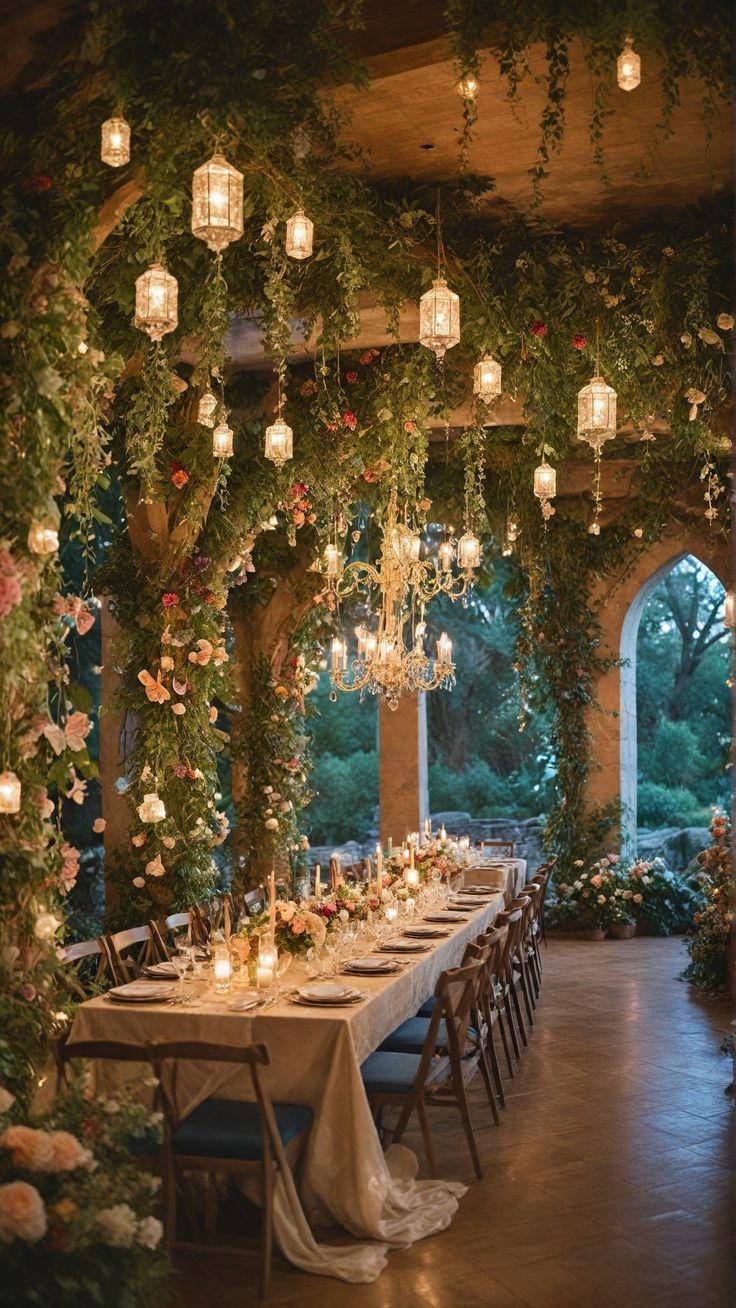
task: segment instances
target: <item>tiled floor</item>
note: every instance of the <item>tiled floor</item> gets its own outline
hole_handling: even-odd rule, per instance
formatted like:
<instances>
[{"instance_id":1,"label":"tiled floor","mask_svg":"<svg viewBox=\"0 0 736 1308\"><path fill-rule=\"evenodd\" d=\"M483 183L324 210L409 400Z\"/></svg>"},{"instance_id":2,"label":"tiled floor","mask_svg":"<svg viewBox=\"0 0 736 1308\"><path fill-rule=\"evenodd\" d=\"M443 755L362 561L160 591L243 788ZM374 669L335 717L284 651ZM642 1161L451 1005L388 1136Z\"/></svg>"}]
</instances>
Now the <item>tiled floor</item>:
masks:
<instances>
[{"instance_id":1,"label":"tiled floor","mask_svg":"<svg viewBox=\"0 0 736 1308\"><path fill-rule=\"evenodd\" d=\"M296 1273L275 1262L270 1303L293 1308L559 1308L732 1308L736 1303L734 1212L736 1201L736 1109L724 1094L730 1067L717 1048L730 1020L728 1001L703 999L677 979L686 959L680 940L642 940L626 942L552 942L545 955L545 979L535 1030L515 1081L507 1084L508 1105L499 1128L493 1127L481 1087L474 1091L472 1108L485 1174L482 1182L474 1183L464 1143L450 1110L434 1112L437 1153L444 1175L468 1182L469 1190L449 1231L391 1255L387 1269L375 1285L355 1286ZM183 1261L176 1308L255 1303L253 1260L206 1257Z\"/></svg>"}]
</instances>

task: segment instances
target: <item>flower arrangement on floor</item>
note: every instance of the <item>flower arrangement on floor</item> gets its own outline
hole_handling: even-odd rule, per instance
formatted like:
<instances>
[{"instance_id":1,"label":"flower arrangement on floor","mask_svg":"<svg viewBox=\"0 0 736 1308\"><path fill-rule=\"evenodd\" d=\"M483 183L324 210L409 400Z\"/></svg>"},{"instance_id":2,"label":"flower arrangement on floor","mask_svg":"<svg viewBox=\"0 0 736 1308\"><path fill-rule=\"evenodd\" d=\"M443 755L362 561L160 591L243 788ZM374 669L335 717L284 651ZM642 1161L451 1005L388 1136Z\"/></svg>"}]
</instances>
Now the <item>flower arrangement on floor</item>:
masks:
<instances>
[{"instance_id":1,"label":"flower arrangement on floor","mask_svg":"<svg viewBox=\"0 0 736 1308\"><path fill-rule=\"evenodd\" d=\"M566 931L612 931L617 935L617 928L635 926L638 932L645 934L669 935L685 931L693 900L693 894L686 882L667 870L661 857L650 861L639 859L628 865L616 853L609 853L598 860L587 870L579 870L572 883L559 883L556 900L550 906L548 921L551 926ZM583 860L577 860L573 869L583 869Z\"/></svg>"},{"instance_id":2,"label":"flower arrangement on floor","mask_svg":"<svg viewBox=\"0 0 736 1308\"><path fill-rule=\"evenodd\" d=\"M10 1092L0 1087L0 1241L4 1247L3 1284L8 1301L19 1307L50 1303L56 1308L77 1308L83 1303L113 1304L120 1308L162 1303L168 1264L159 1248L164 1228L153 1212L159 1179L136 1166L130 1155L146 1153L160 1141L159 1118L127 1096L113 1099L87 1098L78 1085L58 1098L52 1110L29 1124Z\"/></svg>"},{"instance_id":3,"label":"flower arrangement on floor","mask_svg":"<svg viewBox=\"0 0 736 1308\"><path fill-rule=\"evenodd\" d=\"M697 856L701 871L698 877L704 899L703 906L694 914L695 930L687 945L691 960L684 973L685 978L698 987L708 990L725 989L728 979L728 955L733 915L730 904L733 875L731 857L731 825L725 814L715 810L711 824L712 845Z\"/></svg>"}]
</instances>

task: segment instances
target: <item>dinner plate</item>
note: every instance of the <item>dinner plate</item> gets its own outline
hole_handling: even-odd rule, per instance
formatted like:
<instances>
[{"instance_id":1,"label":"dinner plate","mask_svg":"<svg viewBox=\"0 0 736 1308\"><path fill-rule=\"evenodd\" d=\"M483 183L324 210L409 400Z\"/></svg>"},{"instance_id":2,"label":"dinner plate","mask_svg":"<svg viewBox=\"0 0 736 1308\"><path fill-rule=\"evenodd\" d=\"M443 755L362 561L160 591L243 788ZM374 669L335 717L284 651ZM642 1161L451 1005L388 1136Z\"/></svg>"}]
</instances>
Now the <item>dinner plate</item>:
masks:
<instances>
[{"instance_id":1,"label":"dinner plate","mask_svg":"<svg viewBox=\"0 0 736 1308\"><path fill-rule=\"evenodd\" d=\"M373 973L379 974L392 972L400 969L400 965L389 959L381 959L374 957L365 957L351 960L345 964L343 972L356 972L368 974Z\"/></svg>"},{"instance_id":2,"label":"dinner plate","mask_svg":"<svg viewBox=\"0 0 736 1308\"><path fill-rule=\"evenodd\" d=\"M406 927L404 933L407 938L443 938L451 935L448 930L430 926L418 926Z\"/></svg>"},{"instance_id":3,"label":"dinner plate","mask_svg":"<svg viewBox=\"0 0 736 1308\"><path fill-rule=\"evenodd\" d=\"M130 1003L154 1003L169 999L175 994L174 986L157 984L139 979L121 986L113 988L106 993L105 998L115 1002Z\"/></svg>"},{"instance_id":4,"label":"dinner plate","mask_svg":"<svg viewBox=\"0 0 736 1308\"><path fill-rule=\"evenodd\" d=\"M430 945L419 941L402 938L396 938L396 939L388 941L379 946L380 952L398 952L407 953L424 952L430 949Z\"/></svg>"},{"instance_id":5,"label":"dinner plate","mask_svg":"<svg viewBox=\"0 0 736 1308\"><path fill-rule=\"evenodd\" d=\"M312 1001L329 1002L336 1002L350 995L353 988L336 982L318 982L298 987L295 992L301 998Z\"/></svg>"},{"instance_id":6,"label":"dinner plate","mask_svg":"<svg viewBox=\"0 0 736 1308\"><path fill-rule=\"evenodd\" d=\"M173 964L169 961L165 961L156 964L147 966L142 969L145 976L155 979L177 979L177 974Z\"/></svg>"},{"instance_id":7,"label":"dinner plate","mask_svg":"<svg viewBox=\"0 0 736 1308\"><path fill-rule=\"evenodd\" d=\"M430 914L425 915L424 921L431 923L440 923L444 922L451 923L457 923L464 922L469 920L469 915L461 911L447 910L447 911Z\"/></svg>"},{"instance_id":8,"label":"dinner plate","mask_svg":"<svg viewBox=\"0 0 736 1308\"><path fill-rule=\"evenodd\" d=\"M234 997L226 1002L225 1006L227 1010L235 1012L245 1012L257 1007L265 1002L266 995L261 993L256 992L254 993L246 993Z\"/></svg>"},{"instance_id":9,"label":"dinner plate","mask_svg":"<svg viewBox=\"0 0 736 1308\"><path fill-rule=\"evenodd\" d=\"M291 1002L309 1007L325 1007L332 1008L351 1005L361 1001L365 996L362 991L352 988L346 989L342 987L343 993L340 999L330 998L307 998L303 990L294 991L291 996Z\"/></svg>"}]
</instances>

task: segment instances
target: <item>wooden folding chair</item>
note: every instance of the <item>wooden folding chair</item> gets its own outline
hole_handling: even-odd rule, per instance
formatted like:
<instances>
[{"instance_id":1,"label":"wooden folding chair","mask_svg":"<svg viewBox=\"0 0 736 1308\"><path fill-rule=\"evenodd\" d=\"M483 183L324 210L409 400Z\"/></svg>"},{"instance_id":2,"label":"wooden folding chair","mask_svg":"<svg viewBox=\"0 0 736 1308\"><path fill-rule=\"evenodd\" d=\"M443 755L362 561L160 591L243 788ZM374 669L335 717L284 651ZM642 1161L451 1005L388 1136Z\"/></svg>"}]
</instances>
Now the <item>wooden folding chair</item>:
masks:
<instances>
[{"instance_id":1,"label":"wooden folding chair","mask_svg":"<svg viewBox=\"0 0 736 1308\"><path fill-rule=\"evenodd\" d=\"M514 857L514 852L515 844L513 840L508 841L500 840L479 840L478 847L482 850L494 853L500 857Z\"/></svg>"},{"instance_id":2,"label":"wooden folding chair","mask_svg":"<svg viewBox=\"0 0 736 1308\"><path fill-rule=\"evenodd\" d=\"M516 945L522 926L522 906L516 906L512 903L509 909L497 916L494 925L499 928L508 927L499 963L497 975L498 983L497 1000L500 1011L507 1027L500 1026L510 1077L515 1077L506 1035L506 1030L516 1059L520 1059L521 1053L515 1020L518 1025L518 1032L524 1045L528 1045L516 987L512 960Z\"/></svg>"},{"instance_id":3,"label":"wooden folding chair","mask_svg":"<svg viewBox=\"0 0 736 1308\"><path fill-rule=\"evenodd\" d=\"M151 920L148 924L151 930L155 947L163 959L170 959L171 951L167 937L171 936L175 933L179 934L186 932L191 943L196 944L192 912L186 911L172 914L160 921Z\"/></svg>"},{"instance_id":4,"label":"wooden folding chair","mask_svg":"<svg viewBox=\"0 0 736 1308\"><path fill-rule=\"evenodd\" d=\"M74 967L78 983L82 986L86 983L98 986L109 972L108 957L100 937L90 940L79 942L62 947L59 951L60 962L67 967ZM84 966L88 960L96 960L91 966Z\"/></svg>"},{"instance_id":5,"label":"wooden folding chair","mask_svg":"<svg viewBox=\"0 0 736 1308\"><path fill-rule=\"evenodd\" d=\"M167 956L166 952L161 953L155 940L150 925L132 928L101 937L103 948L106 954L110 973L117 985L123 984L138 977L144 967L166 960Z\"/></svg>"},{"instance_id":6,"label":"wooden folding chair","mask_svg":"<svg viewBox=\"0 0 736 1308\"><path fill-rule=\"evenodd\" d=\"M216 1174L259 1177L263 1209L262 1256L259 1297L267 1298L272 1257L274 1180L277 1171L289 1171L284 1147L294 1140L302 1139L312 1122L312 1108L298 1104L273 1104L262 1083L259 1070L270 1062L266 1044L230 1046L204 1042L149 1043L148 1056L160 1083L164 1116L163 1181L166 1240L170 1255L176 1246L223 1254L224 1246L183 1244L176 1239L176 1208L177 1186L186 1173L199 1172L208 1176L205 1231L210 1238L214 1235L216 1191L213 1184ZM250 1071L250 1086L256 1101L209 1098L198 1104L191 1113L182 1118L177 1098L178 1064L189 1060L242 1065Z\"/></svg>"},{"instance_id":7,"label":"wooden folding chair","mask_svg":"<svg viewBox=\"0 0 736 1308\"><path fill-rule=\"evenodd\" d=\"M361 1065L361 1075L379 1130L381 1130L383 1109L388 1105L399 1106L400 1114L392 1134L394 1142L399 1143L413 1111L417 1113L430 1172L436 1176L434 1151L426 1107L451 1104L459 1110L476 1176L481 1179L482 1173L465 1087L482 1060L477 1041L468 1042L469 1029L482 971L482 964L475 962L466 966L446 971L440 975L435 989L436 1005L430 1021L421 1054L403 1053L380 1048Z\"/></svg>"}]
</instances>

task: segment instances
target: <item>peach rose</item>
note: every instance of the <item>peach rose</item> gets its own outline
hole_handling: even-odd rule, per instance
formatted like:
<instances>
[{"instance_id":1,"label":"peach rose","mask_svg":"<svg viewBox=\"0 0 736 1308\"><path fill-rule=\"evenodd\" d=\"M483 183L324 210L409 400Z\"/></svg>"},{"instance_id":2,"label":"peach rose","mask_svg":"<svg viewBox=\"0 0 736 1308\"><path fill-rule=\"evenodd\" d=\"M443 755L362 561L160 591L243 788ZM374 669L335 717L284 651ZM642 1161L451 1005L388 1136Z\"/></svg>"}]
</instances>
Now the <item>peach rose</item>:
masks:
<instances>
[{"instance_id":1,"label":"peach rose","mask_svg":"<svg viewBox=\"0 0 736 1308\"><path fill-rule=\"evenodd\" d=\"M29 1243L36 1243L46 1234L48 1223L43 1201L37 1189L24 1181L15 1181L0 1186L0 1238L7 1244L18 1238Z\"/></svg>"},{"instance_id":2,"label":"peach rose","mask_svg":"<svg viewBox=\"0 0 736 1308\"><path fill-rule=\"evenodd\" d=\"M82 1167L89 1167L93 1160L93 1156L90 1150L83 1147L77 1139L71 1133L64 1131L56 1131L51 1133L50 1137L53 1153L51 1170L58 1171L72 1171Z\"/></svg>"},{"instance_id":3,"label":"peach rose","mask_svg":"<svg viewBox=\"0 0 736 1308\"><path fill-rule=\"evenodd\" d=\"M23 1125L8 1127L0 1137L0 1146L10 1149L14 1165L32 1171L48 1171L53 1170L52 1162L53 1152L51 1137L45 1133Z\"/></svg>"}]
</instances>

